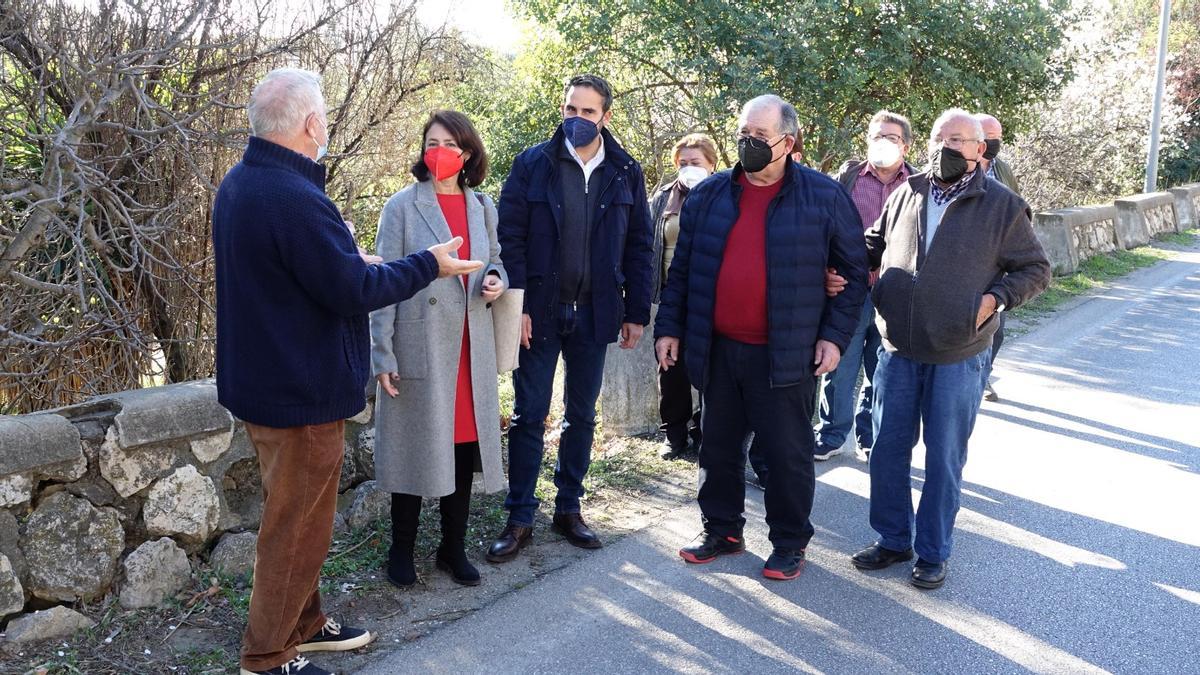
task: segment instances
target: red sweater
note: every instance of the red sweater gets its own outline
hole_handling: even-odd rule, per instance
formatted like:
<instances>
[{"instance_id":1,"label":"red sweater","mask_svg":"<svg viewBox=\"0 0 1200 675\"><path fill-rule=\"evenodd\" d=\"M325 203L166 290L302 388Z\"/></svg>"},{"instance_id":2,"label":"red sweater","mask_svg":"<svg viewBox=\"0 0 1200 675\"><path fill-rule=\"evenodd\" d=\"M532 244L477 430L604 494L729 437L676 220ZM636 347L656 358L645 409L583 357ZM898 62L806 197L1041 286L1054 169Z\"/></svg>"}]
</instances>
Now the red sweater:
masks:
<instances>
[{"instance_id":1,"label":"red sweater","mask_svg":"<svg viewBox=\"0 0 1200 675\"><path fill-rule=\"evenodd\" d=\"M478 441L478 433L474 411L473 391L471 375L470 342L467 319L464 312L464 324L460 352L455 401L454 442L457 444ZM463 243L458 252L460 259L470 259L470 242L465 198L465 194L437 194L438 202L449 226L452 236L459 236L463 238ZM463 275L463 284L467 284L467 276Z\"/></svg>"},{"instance_id":2,"label":"red sweater","mask_svg":"<svg viewBox=\"0 0 1200 675\"><path fill-rule=\"evenodd\" d=\"M751 344L768 344L767 289L767 258L766 219L768 207L782 186L783 180L766 187L753 185L743 173L738 180L742 190L739 201L739 215L728 236L717 281L714 325L716 334L741 342Z\"/></svg>"}]
</instances>

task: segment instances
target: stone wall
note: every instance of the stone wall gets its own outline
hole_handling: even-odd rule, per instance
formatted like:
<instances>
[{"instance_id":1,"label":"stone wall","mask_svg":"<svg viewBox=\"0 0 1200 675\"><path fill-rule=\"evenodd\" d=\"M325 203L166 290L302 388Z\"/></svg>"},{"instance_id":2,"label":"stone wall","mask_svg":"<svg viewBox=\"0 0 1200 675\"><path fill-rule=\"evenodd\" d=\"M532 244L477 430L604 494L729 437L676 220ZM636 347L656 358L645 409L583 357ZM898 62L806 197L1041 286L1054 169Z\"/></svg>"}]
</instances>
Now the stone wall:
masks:
<instances>
[{"instance_id":1,"label":"stone wall","mask_svg":"<svg viewBox=\"0 0 1200 675\"><path fill-rule=\"evenodd\" d=\"M1052 264L1055 274L1070 274L1077 271L1080 263L1096 255L1145 245L1156 236L1197 228L1200 211L1200 183L1173 188L1169 191L1135 195L1116 200L1113 204L1062 209L1034 214L1034 229Z\"/></svg>"},{"instance_id":2,"label":"stone wall","mask_svg":"<svg viewBox=\"0 0 1200 675\"><path fill-rule=\"evenodd\" d=\"M1169 189L1175 201L1176 224L1179 232L1200 227L1200 183L1193 183Z\"/></svg>"},{"instance_id":3,"label":"stone wall","mask_svg":"<svg viewBox=\"0 0 1200 675\"><path fill-rule=\"evenodd\" d=\"M252 564L254 537L262 512L261 482L254 451L242 424L217 403L213 381L201 381L98 397L83 404L37 414L0 417L0 620L63 603L94 600L113 593L125 609L159 604L189 585L194 566L206 560L230 573L246 573ZM373 434L369 408L347 423L344 464L340 484L342 512L335 519L335 527L367 524L386 513L386 496L374 491Z\"/></svg>"}]
</instances>

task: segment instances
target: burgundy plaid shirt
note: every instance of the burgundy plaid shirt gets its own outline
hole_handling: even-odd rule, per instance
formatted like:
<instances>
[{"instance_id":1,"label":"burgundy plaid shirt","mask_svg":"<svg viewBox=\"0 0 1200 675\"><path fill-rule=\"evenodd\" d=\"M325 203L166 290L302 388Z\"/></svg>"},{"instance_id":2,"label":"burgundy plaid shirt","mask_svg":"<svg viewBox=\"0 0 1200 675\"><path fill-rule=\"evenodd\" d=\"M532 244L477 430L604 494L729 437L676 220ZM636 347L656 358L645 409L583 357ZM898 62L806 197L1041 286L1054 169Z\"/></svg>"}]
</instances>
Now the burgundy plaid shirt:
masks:
<instances>
[{"instance_id":1,"label":"burgundy plaid shirt","mask_svg":"<svg viewBox=\"0 0 1200 675\"><path fill-rule=\"evenodd\" d=\"M852 200L859 212L864 230L871 228L880 215L885 201L909 177L908 164L902 164L899 171L890 182L884 184L879 177L874 167L870 162L866 162L853 186L851 193Z\"/></svg>"}]
</instances>

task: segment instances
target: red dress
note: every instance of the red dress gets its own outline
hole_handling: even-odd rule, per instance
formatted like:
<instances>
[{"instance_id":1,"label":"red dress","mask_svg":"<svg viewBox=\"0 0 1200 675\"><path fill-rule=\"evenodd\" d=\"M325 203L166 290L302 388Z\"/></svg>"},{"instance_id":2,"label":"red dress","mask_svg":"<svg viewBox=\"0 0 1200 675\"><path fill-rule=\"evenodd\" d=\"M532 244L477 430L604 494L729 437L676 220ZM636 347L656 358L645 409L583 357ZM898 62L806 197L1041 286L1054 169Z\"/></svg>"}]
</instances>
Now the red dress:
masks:
<instances>
[{"instance_id":1,"label":"red dress","mask_svg":"<svg viewBox=\"0 0 1200 675\"><path fill-rule=\"evenodd\" d=\"M466 313L464 311L464 323L458 368L455 407L454 442L458 444L478 441L478 433L475 415L471 373L469 329ZM462 237L463 243L458 252L459 257L464 260L470 258L470 240L468 228L465 194L438 194L437 198L443 214L449 226L452 236ZM463 274L462 280L465 289L468 282L468 276Z\"/></svg>"}]
</instances>

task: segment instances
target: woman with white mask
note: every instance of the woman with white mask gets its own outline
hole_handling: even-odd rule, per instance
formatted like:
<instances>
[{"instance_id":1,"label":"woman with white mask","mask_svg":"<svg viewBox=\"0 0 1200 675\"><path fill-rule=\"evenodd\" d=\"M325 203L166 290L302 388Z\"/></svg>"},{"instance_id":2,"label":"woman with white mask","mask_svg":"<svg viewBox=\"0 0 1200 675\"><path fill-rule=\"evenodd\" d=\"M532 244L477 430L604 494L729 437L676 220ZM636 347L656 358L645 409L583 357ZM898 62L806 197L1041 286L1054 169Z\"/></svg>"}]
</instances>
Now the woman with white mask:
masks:
<instances>
[{"instance_id":1,"label":"woman with white mask","mask_svg":"<svg viewBox=\"0 0 1200 675\"><path fill-rule=\"evenodd\" d=\"M672 151L672 160L677 172L677 178L657 192L650 200L650 209L655 226L655 303L665 284L679 234L679 212L689 191L715 171L717 159L715 142L705 134L689 134L677 142ZM667 435L663 457L673 457L698 450L700 442L700 407L693 405L692 388L683 363L679 364L659 373L661 430Z\"/></svg>"}]
</instances>

